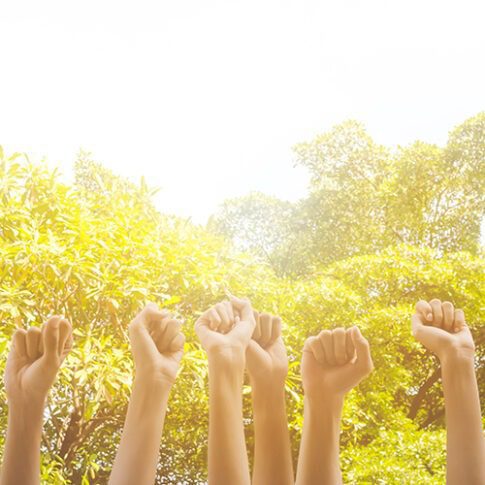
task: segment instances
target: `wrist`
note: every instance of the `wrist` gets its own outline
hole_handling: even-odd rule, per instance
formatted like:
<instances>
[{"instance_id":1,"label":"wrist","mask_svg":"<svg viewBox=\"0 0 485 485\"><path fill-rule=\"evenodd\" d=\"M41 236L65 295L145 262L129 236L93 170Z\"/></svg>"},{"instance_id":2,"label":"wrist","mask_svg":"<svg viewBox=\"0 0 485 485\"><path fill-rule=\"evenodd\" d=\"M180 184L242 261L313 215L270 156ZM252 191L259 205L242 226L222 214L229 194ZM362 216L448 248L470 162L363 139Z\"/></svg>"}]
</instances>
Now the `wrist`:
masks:
<instances>
[{"instance_id":1,"label":"wrist","mask_svg":"<svg viewBox=\"0 0 485 485\"><path fill-rule=\"evenodd\" d=\"M319 394L306 394L304 398L305 407L307 407L310 411L314 412L323 413L328 413L334 415L340 415L343 407L344 395L334 394L327 394L321 393Z\"/></svg>"},{"instance_id":2,"label":"wrist","mask_svg":"<svg viewBox=\"0 0 485 485\"><path fill-rule=\"evenodd\" d=\"M31 413L36 414L36 412L40 412L42 414L46 404L47 398L47 394L43 395L39 395L35 395L23 396L19 396L13 397L7 396L7 404L9 408L10 412L27 413Z\"/></svg>"},{"instance_id":3,"label":"wrist","mask_svg":"<svg viewBox=\"0 0 485 485\"><path fill-rule=\"evenodd\" d=\"M460 347L459 348L451 347L442 354L438 356L441 366L444 367L450 368L458 366L474 365L474 350L470 348L466 348Z\"/></svg>"},{"instance_id":4,"label":"wrist","mask_svg":"<svg viewBox=\"0 0 485 485\"><path fill-rule=\"evenodd\" d=\"M284 413L286 417L286 397L285 386L273 384L272 386L262 387L252 385L252 400L254 416L263 416L265 420L278 419L280 412Z\"/></svg>"},{"instance_id":5,"label":"wrist","mask_svg":"<svg viewBox=\"0 0 485 485\"><path fill-rule=\"evenodd\" d=\"M16 434L21 437L25 437L35 435L39 437L41 433L44 414L45 401L35 400L31 400L30 402L8 401L9 410L8 415L9 429L14 429Z\"/></svg>"},{"instance_id":6,"label":"wrist","mask_svg":"<svg viewBox=\"0 0 485 485\"><path fill-rule=\"evenodd\" d=\"M208 351L209 371L221 371L238 372L243 373L245 366L245 352L241 347L237 346L232 347L226 346L228 347L216 347Z\"/></svg>"},{"instance_id":7,"label":"wrist","mask_svg":"<svg viewBox=\"0 0 485 485\"><path fill-rule=\"evenodd\" d=\"M163 393L169 393L174 383L174 379L159 373L150 373L136 372L133 382L133 389L138 389L143 392L149 392L155 395Z\"/></svg>"}]
</instances>

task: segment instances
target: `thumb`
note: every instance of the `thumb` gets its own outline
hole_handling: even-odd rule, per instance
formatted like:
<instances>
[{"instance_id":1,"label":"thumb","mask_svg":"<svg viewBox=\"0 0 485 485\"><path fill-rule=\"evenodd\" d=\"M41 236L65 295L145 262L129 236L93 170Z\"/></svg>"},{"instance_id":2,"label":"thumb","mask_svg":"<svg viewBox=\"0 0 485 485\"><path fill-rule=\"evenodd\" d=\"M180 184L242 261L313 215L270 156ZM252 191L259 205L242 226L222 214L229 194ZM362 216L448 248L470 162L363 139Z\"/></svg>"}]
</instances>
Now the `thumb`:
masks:
<instances>
[{"instance_id":1,"label":"thumb","mask_svg":"<svg viewBox=\"0 0 485 485\"><path fill-rule=\"evenodd\" d=\"M159 354L158 350L155 343L150 335L149 331L142 321L141 321L136 318L129 324L129 336L132 350L135 355L142 355L147 354L154 358Z\"/></svg>"},{"instance_id":2,"label":"thumb","mask_svg":"<svg viewBox=\"0 0 485 485\"><path fill-rule=\"evenodd\" d=\"M49 363L54 363L57 365L59 356L58 351L59 342L60 338L60 321L59 317L51 317L45 324L42 333L42 337L45 361Z\"/></svg>"},{"instance_id":3,"label":"thumb","mask_svg":"<svg viewBox=\"0 0 485 485\"><path fill-rule=\"evenodd\" d=\"M425 322L431 323L433 320L433 313L431 305L426 301L424 300L420 300L416 305L415 309L417 313L418 314L422 316L422 320L427 321Z\"/></svg>"},{"instance_id":4,"label":"thumb","mask_svg":"<svg viewBox=\"0 0 485 485\"><path fill-rule=\"evenodd\" d=\"M373 362L371 356L369 344L367 340L363 336L357 326L353 326L351 336L355 349L356 353L356 360L355 365L362 370L365 374L369 374L373 369Z\"/></svg>"},{"instance_id":5,"label":"thumb","mask_svg":"<svg viewBox=\"0 0 485 485\"><path fill-rule=\"evenodd\" d=\"M248 299L242 299L232 296L231 299L231 303L234 309L240 313L241 320L249 321L254 328L255 324L254 312L250 302Z\"/></svg>"}]
</instances>

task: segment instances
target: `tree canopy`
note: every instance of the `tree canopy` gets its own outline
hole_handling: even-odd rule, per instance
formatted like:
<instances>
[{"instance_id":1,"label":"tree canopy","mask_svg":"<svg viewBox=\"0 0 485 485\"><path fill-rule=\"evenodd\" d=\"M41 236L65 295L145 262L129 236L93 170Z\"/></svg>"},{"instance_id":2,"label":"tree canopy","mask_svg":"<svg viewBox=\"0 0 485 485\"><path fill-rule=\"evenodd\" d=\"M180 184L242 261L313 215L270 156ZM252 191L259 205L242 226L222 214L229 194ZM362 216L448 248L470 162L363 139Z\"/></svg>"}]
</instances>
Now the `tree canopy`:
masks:
<instances>
[{"instance_id":1,"label":"tree canopy","mask_svg":"<svg viewBox=\"0 0 485 485\"><path fill-rule=\"evenodd\" d=\"M132 184L83 155L76 164L75 182L69 185L44 163L37 163L20 154L0 154L0 346L2 372L13 330L28 325L39 325L51 314L63 314L74 323L75 344L48 402L42 445L42 483L105 484L121 434L132 380L132 364L126 332L129 321L146 301L154 301L184 318L187 341L181 371L171 395L162 445L157 483L205 484L207 473L207 365L192 328L196 317L211 304L225 297L225 290L251 298L256 309L282 315L290 365L286 386L288 414L295 462L302 424L302 395L299 365L304 338L326 328L358 324L369 341L375 365L374 373L347 396L341 437L344 483L444 483L445 461L444 409L437 361L412 339L409 316L417 299L446 298L463 308L477 344L477 368L483 408L485 396L484 358L485 260L479 239L484 207L485 114L479 114L451 132L445 148L419 142L394 151L374 143L361 124L351 121L295 148L299 162L308 168L313 177L307 198L295 204L256 194L227 202L206 228L160 213L152 203L153 190L143 181ZM253 432L249 387L243 389L248 451L252 459ZM7 411L3 386L0 392L0 440L4 439Z\"/></svg>"}]
</instances>

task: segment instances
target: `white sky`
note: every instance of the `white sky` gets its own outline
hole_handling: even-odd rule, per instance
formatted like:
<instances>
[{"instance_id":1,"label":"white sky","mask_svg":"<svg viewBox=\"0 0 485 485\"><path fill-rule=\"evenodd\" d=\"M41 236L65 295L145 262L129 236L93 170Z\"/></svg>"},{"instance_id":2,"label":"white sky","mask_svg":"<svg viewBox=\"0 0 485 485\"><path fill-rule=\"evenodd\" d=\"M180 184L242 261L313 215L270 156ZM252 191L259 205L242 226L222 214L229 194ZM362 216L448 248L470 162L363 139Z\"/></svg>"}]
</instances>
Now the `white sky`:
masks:
<instances>
[{"instance_id":1,"label":"white sky","mask_svg":"<svg viewBox=\"0 0 485 485\"><path fill-rule=\"evenodd\" d=\"M485 3L481 1L391 0L238 0L95 1L3 0L0 4L0 142L7 151L26 151L35 157L45 156L68 176L80 147L93 153L94 158L120 174L138 179L143 174L151 184L163 188L157 200L160 209L190 217L202 223L224 199L257 190L292 200L305 193L307 177L303 169L293 168L292 146L350 117L364 122L375 140L391 145L408 143L418 138L444 144L449 129L485 108Z\"/></svg>"}]
</instances>

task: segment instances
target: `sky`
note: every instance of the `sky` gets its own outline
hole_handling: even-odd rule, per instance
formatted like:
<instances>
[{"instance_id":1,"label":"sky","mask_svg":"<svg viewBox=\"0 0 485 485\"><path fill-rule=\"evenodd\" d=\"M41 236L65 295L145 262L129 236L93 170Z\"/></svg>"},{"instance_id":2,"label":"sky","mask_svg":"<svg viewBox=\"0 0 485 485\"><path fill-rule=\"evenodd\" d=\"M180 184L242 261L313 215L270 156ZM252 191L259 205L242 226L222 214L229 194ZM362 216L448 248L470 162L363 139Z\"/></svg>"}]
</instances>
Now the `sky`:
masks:
<instances>
[{"instance_id":1,"label":"sky","mask_svg":"<svg viewBox=\"0 0 485 485\"><path fill-rule=\"evenodd\" d=\"M204 0L127 1L3 0L0 4L0 142L6 152L26 151L32 159L45 158L69 179L80 148L112 170L135 181L143 175L150 185L161 188L155 202L162 211L178 214L203 224L223 200L258 190L290 201L304 196L309 178L303 167L296 167L292 147L350 118L363 122L375 140L391 146L405 145L417 139L444 145L449 130L485 108L485 5L484 1L294 0Z\"/></svg>"}]
</instances>

